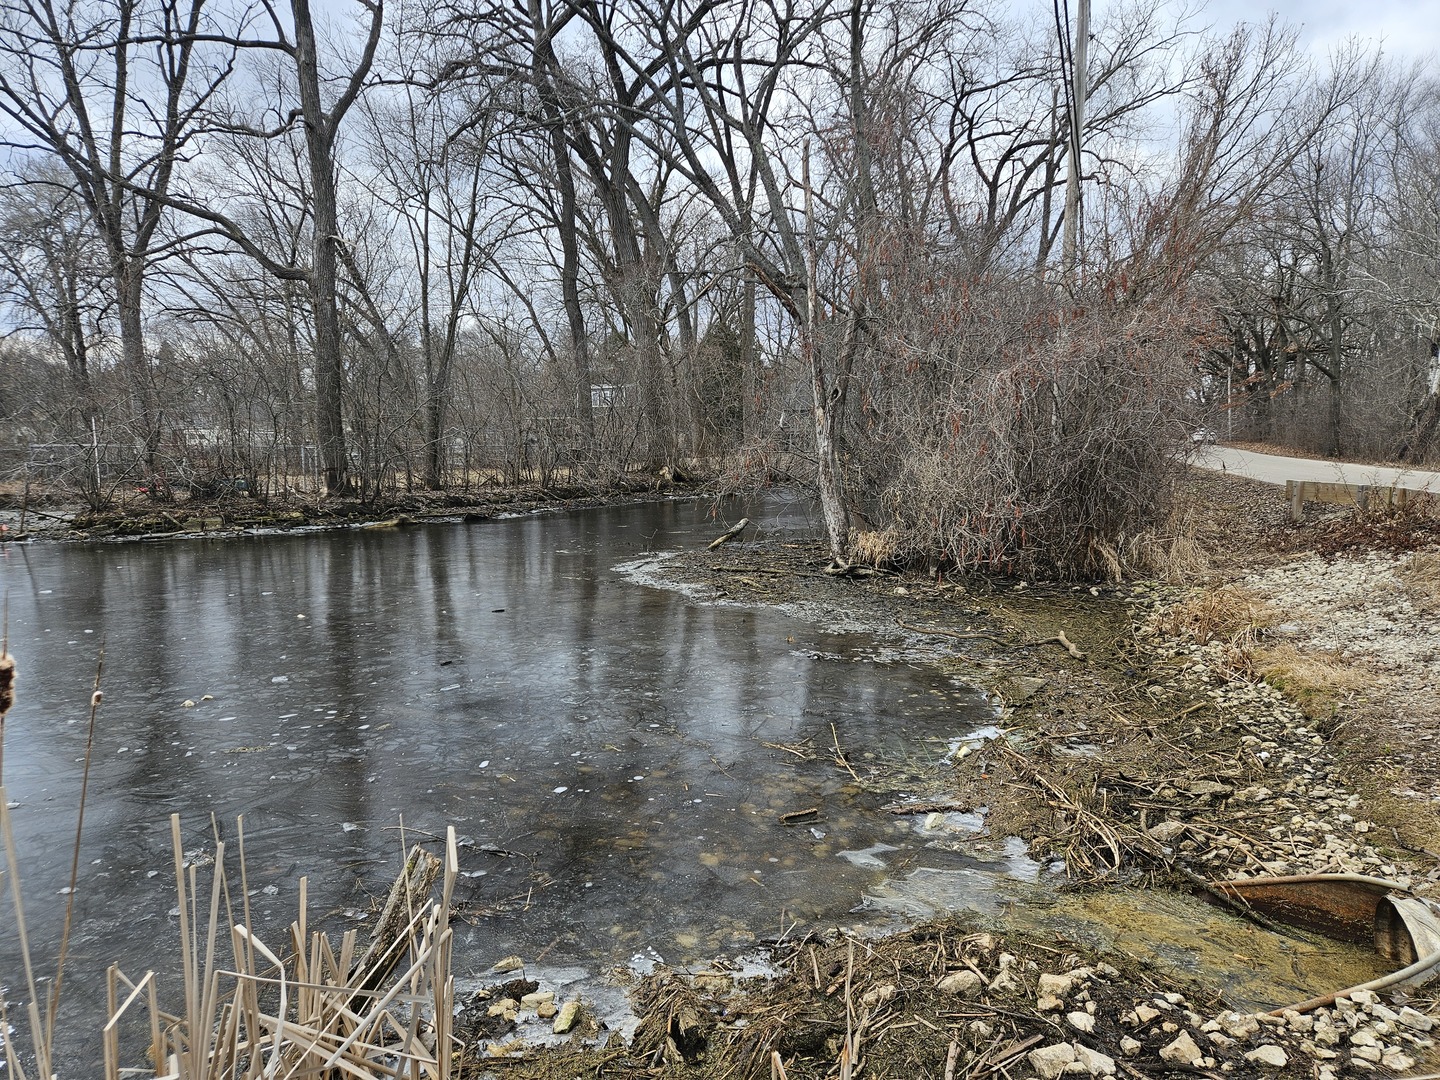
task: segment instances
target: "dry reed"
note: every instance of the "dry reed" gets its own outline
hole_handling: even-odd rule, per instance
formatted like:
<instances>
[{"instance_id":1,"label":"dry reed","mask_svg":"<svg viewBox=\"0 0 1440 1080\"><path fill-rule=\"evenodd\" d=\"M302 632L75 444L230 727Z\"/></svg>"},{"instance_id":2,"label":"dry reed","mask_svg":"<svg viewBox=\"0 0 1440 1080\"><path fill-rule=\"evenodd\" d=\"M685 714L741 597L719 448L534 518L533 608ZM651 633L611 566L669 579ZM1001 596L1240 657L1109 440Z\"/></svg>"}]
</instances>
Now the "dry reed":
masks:
<instances>
[{"instance_id":1,"label":"dry reed","mask_svg":"<svg viewBox=\"0 0 1440 1080\"><path fill-rule=\"evenodd\" d=\"M300 879L298 914L283 943L270 947L252 928L244 855L243 820L238 823L238 883L226 867L226 844L217 838L211 882L203 888L195 865L185 862L177 814L170 819L179 916L183 1005L173 1013L164 1008L155 970L134 980L112 965L107 972L108 1019L102 1031L105 1080L151 1075L160 1080L449 1080L454 1067L451 1028L454 995L449 910L459 863L454 832L448 831L443 862L417 846L409 853L368 951L360 953L355 929L344 932L338 946L325 934L309 928L307 879ZM19 885L18 862L8 810L0 788L0 818L29 996L27 1010L37 1078L53 1075L53 1027L42 1025ZM12 1077L30 1080L11 1039L5 1039L5 1060ZM441 897L433 898L430 886L443 868ZM236 883L242 902L237 910L232 895ZM126 1065L144 1058L146 1066Z\"/></svg>"}]
</instances>

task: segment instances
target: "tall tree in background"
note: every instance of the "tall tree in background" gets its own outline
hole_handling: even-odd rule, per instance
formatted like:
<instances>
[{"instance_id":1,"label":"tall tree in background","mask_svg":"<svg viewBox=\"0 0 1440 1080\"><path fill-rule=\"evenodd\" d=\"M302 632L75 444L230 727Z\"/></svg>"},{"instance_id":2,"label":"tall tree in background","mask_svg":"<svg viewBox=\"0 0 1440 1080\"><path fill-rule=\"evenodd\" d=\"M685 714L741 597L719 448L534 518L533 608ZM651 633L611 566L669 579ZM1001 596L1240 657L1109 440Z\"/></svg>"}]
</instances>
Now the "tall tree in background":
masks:
<instances>
[{"instance_id":1,"label":"tall tree in background","mask_svg":"<svg viewBox=\"0 0 1440 1080\"><path fill-rule=\"evenodd\" d=\"M308 265L275 256L242 222L221 209L213 192L191 189L178 195L153 188L139 188L141 194L200 222L199 234L219 234L279 279L304 282L311 304L316 436L325 491L343 495L351 490L344 407L345 345L341 326L339 298L342 255L346 242L340 227L337 190L340 127L368 82L384 23L383 0L357 0L365 12L365 36L347 74L333 78L322 72L314 19L309 0L291 0L289 25L274 6L265 6L273 37L254 37L244 27L215 39L230 48L279 54L289 66L279 79L277 94L294 99L271 105L264 112L280 117L280 124L267 128L233 119L239 109L231 105L228 118L213 117L215 132L236 140L284 139L303 132L310 238ZM327 96L331 82L338 83L338 92ZM251 197L264 199L263 191Z\"/></svg>"},{"instance_id":2,"label":"tall tree in background","mask_svg":"<svg viewBox=\"0 0 1440 1080\"><path fill-rule=\"evenodd\" d=\"M141 444L151 492L159 498L168 491L158 458L164 423L144 335L145 276L166 248L158 236L176 167L191 147L210 98L230 73L234 50L222 45L211 60L200 55L209 32L203 0L85 0L60 6L52 0L20 0L0 8L0 112L8 121L4 140L19 156L40 155L57 161L65 170L105 251L116 306L122 365L130 394L132 427Z\"/></svg>"}]
</instances>

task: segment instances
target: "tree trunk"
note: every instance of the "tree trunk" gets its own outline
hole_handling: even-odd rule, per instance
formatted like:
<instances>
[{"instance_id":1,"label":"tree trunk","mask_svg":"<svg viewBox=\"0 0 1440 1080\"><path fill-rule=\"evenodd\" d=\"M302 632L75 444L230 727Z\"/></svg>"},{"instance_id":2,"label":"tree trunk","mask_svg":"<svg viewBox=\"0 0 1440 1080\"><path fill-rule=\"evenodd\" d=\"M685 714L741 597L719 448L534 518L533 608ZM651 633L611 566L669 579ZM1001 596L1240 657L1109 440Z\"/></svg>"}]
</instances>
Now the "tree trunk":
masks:
<instances>
[{"instance_id":1,"label":"tree trunk","mask_svg":"<svg viewBox=\"0 0 1440 1080\"><path fill-rule=\"evenodd\" d=\"M1329 388L1326 445L1325 454L1331 457L1341 457L1343 442L1341 435L1342 415L1342 386L1341 365L1343 361L1343 329L1339 298L1337 294L1338 284L1332 274L1328 282L1327 311L1330 337L1329 346Z\"/></svg>"},{"instance_id":2,"label":"tree trunk","mask_svg":"<svg viewBox=\"0 0 1440 1080\"><path fill-rule=\"evenodd\" d=\"M316 429L326 494L334 495L350 491L350 484L343 412L344 368L338 306L338 216L334 169L332 120L324 112L319 83L317 52L309 0L292 0L295 25L295 56L297 80L306 133L307 155L312 187L313 259L308 281L314 317L314 375L316 399Z\"/></svg>"},{"instance_id":3,"label":"tree trunk","mask_svg":"<svg viewBox=\"0 0 1440 1080\"><path fill-rule=\"evenodd\" d=\"M594 451L594 421L591 371L584 315L579 294L580 259L577 232L577 204L573 170L564 133L557 120L551 130L551 141L556 167L561 199L561 219L559 225L562 253L561 279L563 304L566 312L573 367L575 413L582 444L581 450L582 460L587 463Z\"/></svg>"},{"instance_id":4,"label":"tree trunk","mask_svg":"<svg viewBox=\"0 0 1440 1080\"><path fill-rule=\"evenodd\" d=\"M169 497L169 488L159 461L161 433L152 377L143 336L143 267L137 260L120 258L113 272L116 288L117 314L120 331L121 361L130 395L133 431L142 448L141 455L147 489L154 500L163 501Z\"/></svg>"},{"instance_id":5,"label":"tree trunk","mask_svg":"<svg viewBox=\"0 0 1440 1080\"><path fill-rule=\"evenodd\" d=\"M809 162L810 152L808 139L804 147L802 161L806 227L806 275L805 304L802 310L801 343L811 383L817 457L817 488L832 559L841 560L847 554L849 541L849 524L843 489L842 475L835 445L837 411L831 390L828 386L819 337L818 282L816 262L816 247Z\"/></svg>"},{"instance_id":6,"label":"tree trunk","mask_svg":"<svg viewBox=\"0 0 1440 1080\"><path fill-rule=\"evenodd\" d=\"M574 412L580 440L579 465L588 472L595 451L592 377L584 315L579 292L580 259L578 241L577 201L573 166L563 112L555 82L559 62L554 52L550 28L546 24L539 0L529 0L528 9L534 41L531 62L548 130L560 201L558 229L561 246L561 273L562 301L566 314L572 367Z\"/></svg>"}]
</instances>

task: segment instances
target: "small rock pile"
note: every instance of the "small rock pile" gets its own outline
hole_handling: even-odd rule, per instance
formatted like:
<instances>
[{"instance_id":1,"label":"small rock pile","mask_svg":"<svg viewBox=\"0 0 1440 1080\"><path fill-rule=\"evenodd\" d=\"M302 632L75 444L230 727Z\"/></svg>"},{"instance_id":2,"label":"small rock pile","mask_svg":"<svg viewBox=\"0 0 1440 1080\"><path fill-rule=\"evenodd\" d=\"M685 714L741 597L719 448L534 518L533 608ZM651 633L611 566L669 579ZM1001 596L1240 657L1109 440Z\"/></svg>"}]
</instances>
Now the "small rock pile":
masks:
<instances>
[{"instance_id":1,"label":"small rock pile","mask_svg":"<svg viewBox=\"0 0 1440 1080\"><path fill-rule=\"evenodd\" d=\"M1403 576L1415 556L1371 551L1362 555L1329 559L1311 556L1260 571L1243 579L1240 586L1268 600L1287 615L1312 646L1350 658L1362 658L1380 671L1421 676L1433 687L1440 678L1440 613L1426 610L1409 591Z\"/></svg>"},{"instance_id":2,"label":"small rock pile","mask_svg":"<svg viewBox=\"0 0 1440 1080\"><path fill-rule=\"evenodd\" d=\"M1379 1070L1398 1075L1416 1067L1417 1057L1433 1049L1434 1019L1410 1007L1392 1010L1373 992L1357 991L1336 1001L1334 1007L1304 1014L1289 1010L1280 1016L1227 1012L1207 1019L1192 1009L1184 995L1167 992L1142 1001L1118 1015L1118 1039L1106 1054L1096 1042L1097 1012L1094 993L1107 997L1101 1019L1117 1007L1113 996L1101 990L1119 973L1105 965L1077 968L1063 974L1041 973L1037 979L1035 1007L1042 1013L1062 1014L1069 1037L1034 1048L1025 1056L1038 1077L1050 1080L1066 1075L1114 1076L1118 1059L1154 1059L1182 1070L1203 1070L1245 1076L1299 1072L1319 1080L1333 1080ZM1002 954L1001 975L1008 973Z\"/></svg>"},{"instance_id":3,"label":"small rock pile","mask_svg":"<svg viewBox=\"0 0 1440 1080\"><path fill-rule=\"evenodd\" d=\"M1198 861L1211 864L1217 872L1284 874L1315 872L1354 872L1391 877L1406 888L1411 884L1407 869L1388 858L1369 841L1376 826L1357 812L1362 800L1342 782L1334 753L1305 715L1276 689L1261 681L1235 677L1232 647L1226 642L1189 643L1161 637L1153 621L1139 630L1140 642L1159 660L1174 667L1174 675L1148 688L1156 703L1205 697L1222 725L1237 731L1237 773L1260 781L1239 786L1199 780L1188 783L1186 805L1148 828L1151 837ZM1204 810L1204 830L1191 828L1188 822Z\"/></svg>"},{"instance_id":4,"label":"small rock pile","mask_svg":"<svg viewBox=\"0 0 1440 1080\"><path fill-rule=\"evenodd\" d=\"M470 993L457 1010L457 1031L462 1041L483 1047L484 1055L494 1058L509 1057L551 1041L551 1036L564 1036L576 1029L581 1017L582 1004L576 997L558 1004L556 990L541 989L538 981L524 977L521 957L511 956L498 961L491 970L494 975L511 977L496 985L483 986Z\"/></svg>"}]
</instances>

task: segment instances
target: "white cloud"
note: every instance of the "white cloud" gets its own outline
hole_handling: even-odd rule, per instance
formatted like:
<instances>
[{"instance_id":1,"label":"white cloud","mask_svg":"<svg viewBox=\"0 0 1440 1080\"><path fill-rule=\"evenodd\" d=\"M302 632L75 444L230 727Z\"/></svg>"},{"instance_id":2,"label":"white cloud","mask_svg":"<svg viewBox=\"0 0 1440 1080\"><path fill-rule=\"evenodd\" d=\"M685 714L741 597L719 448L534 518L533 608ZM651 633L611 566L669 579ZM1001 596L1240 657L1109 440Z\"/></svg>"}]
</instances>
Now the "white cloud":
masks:
<instances>
[{"instance_id":1,"label":"white cloud","mask_svg":"<svg viewBox=\"0 0 1440 1080\"><path fill-rule=\"evenodd\" d=\"M1417 60L1440 55L1440 5L1409 0L1370 0L1362 4L1332 0L1280 0L1269 4L1232 0L1212 0L1201 13L1201 20L1210 23L1218 30L1242 22L1262 21L1273 10L1282 20L1301 28L1303 44L1322 55L1353 37L1382 45L1386 54L1398 60Z\"/></svg>"}]
</instances>

